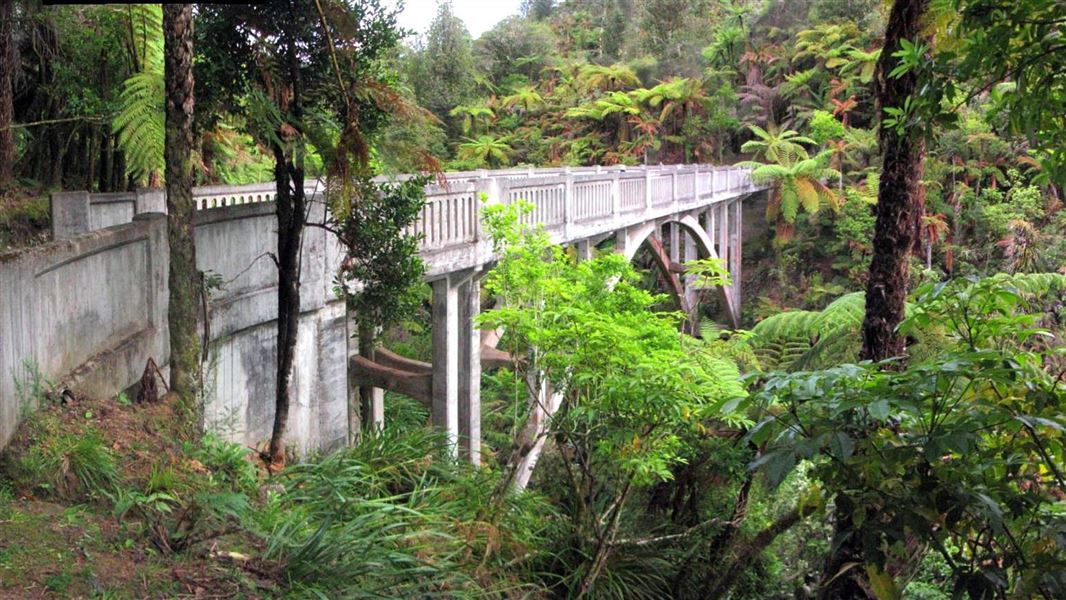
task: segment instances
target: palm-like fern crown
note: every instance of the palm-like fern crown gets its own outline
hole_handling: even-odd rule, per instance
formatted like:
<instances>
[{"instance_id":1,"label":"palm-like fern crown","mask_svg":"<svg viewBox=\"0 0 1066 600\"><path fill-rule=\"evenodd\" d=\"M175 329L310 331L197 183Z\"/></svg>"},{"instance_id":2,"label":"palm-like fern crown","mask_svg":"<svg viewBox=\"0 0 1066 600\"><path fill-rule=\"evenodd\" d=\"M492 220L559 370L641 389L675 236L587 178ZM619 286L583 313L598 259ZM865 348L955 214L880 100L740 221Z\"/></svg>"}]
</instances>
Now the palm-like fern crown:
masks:
<instances>
[{"instance_id":1,"label":"palm-like fern crown","mask_svg":"<svg viewBox=\"0 0 1066 600\"><path fill-rule=\"evenodd\" d=\"M810 156L803 144L815 145L816 143L813 139L800 135L794 130L786 130L780 131L771 127L768 131L755 125L748 125L757 138L744 143L741 148L742 152L749 152L782 165L791 165Z\"/></svg>"}]
</instances>

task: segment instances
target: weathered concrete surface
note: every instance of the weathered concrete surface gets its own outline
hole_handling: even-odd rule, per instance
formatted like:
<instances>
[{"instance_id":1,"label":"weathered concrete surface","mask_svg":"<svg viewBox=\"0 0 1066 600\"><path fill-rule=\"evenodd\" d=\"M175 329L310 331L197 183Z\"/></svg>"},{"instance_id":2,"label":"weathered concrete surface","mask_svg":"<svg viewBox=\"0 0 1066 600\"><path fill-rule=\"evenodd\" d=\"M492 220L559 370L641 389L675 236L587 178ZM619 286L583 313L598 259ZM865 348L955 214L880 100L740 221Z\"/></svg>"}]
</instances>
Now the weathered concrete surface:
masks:
<instances>
[{"instance_id":1,"label":"weathered concrete surface","mask_svg":"<svg viewBox=\"0 0 1066 600\"><path fill-rule=\"evenodd\" d=\"M412 231L423 236L422 253L435 294L434 369L432 376L433 418L461 447L456 450L476 463L480 444L479 335L470 325L478 309L477 286L470 279L496 259L480 226L481 195L493 202L531 201L535 208L527 220L539 222L557 243L578 243L586 257L593 243L621 232L630 247L663 223L675 222L684 236L683 242L706 256L739 257L739 199L759 190L744 169L693 165L672 167L527 169L449 173L446 185L428 186L426 206ZM20 388L36 370L52 381L63 380L92 395L110 396L136 383L148 357L167 364L167 254L163 195L160 190L142 190L136 193L110 194L65 193L52 196L55 243L0 255L0 447L9 440L20 414ZM230 439L253 447L267 439L273 419L277 273L271 255L277 249L273 183L249 186L197 188L196 240L198 265L210 281L208 314L201 324L210 340L206 373L205 424ZM342 444L347 436L348 358L352 354L344 305L333 296L332 281L343 255L337 239L319 227L306 230L302 252L301 309L289 429L291 442L300 453ZM323 222L326 214L315 182L310 182L311 222ZM709 210L716 217L701 223L693 216Z\"/></svg>"},{"instance_id":2,"label":"weathered concrete surface","mask_svg":"<svg viewBox=\"0 0 1066 600\"><path fill-rule=\"evenodd\" d=\"M167 318L167 252L165 214L147 213L126 219L135 206L159 207L159 196L138 198L102 200L106 209L89 217L90 224L111 218L130 221L29 250L3 254L0 265L0 447L10 439L21 413L31 410L19 389L29 387L37 371L45 378L95 396L112 396L136 383L149 356L164 366L168 361ZM253 446L268 438L273 420L277 300L277 272L270 256L276 249L276 222L272 203L257 202L199 211L195 233L199 268L220 285L209 288L209 317L203 321L211 341L205 372L205 424L228 439ZM323 229L309 228L303 248L302 306L289 428L291 441L298 453L334 446L346 439L346 359L348 351L344 304L334 297L329 280L339 264L340 252ZM85 218L85 196L72 194L79 208L73 214ZM73 203L62 196L54 206L66 211ZM313 210L320 220L325 211L319 200Z\"/></svg>"},{"instance_id":3,"label":"weathered concrete surface","mask_svg":"<svg viewBox=\"0 0 1066 600\"><path fill-rule=\"evenodd\" d=\"M35 248L0 255L0 446L8 442L21 414L31 409L26 391L38 377L54 381L65 379L88 394L111 395L137 380L148 356L160 357L167 345L166 322L166 279L168 255L165 240L165 216L145 215L126 225L99 231Z\"/></svg>"}]
</instances>

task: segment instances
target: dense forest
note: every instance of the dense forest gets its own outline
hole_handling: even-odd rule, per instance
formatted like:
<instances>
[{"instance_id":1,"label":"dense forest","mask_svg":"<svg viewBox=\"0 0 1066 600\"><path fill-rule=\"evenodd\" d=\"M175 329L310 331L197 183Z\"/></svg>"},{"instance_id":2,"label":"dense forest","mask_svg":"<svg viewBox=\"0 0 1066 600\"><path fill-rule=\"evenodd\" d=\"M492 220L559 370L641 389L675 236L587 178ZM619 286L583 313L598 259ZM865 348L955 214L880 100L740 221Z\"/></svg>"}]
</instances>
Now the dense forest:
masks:
<instances>
[{"instance_id":1,"label":"dense forest","mask_svg":"<svg viewBox=\"0 0 1066 600\"><path fill-rule=\"evenodd\" d=\"M44 408L27 418L0 463L0 597L336 597L988 599L1066 597L1066 156L1066 5L1060 0L524 0L520 11L475 39L443 0L427 32L402 31L393 5L375 0L289 0L249 5L43 5L0 0L0 250L48 243L50 191L79 189L105 192L166 185L170 212L172 396L150 403L63 396L43 377L17 383L26 400ZM696 335L678 334L682 321L643 253L630 264L607 248L583 262L526 222L523 204L486 206L482 217L500 258L483 280L481 329L499 331L513 366L482 374L483 466L456 461L423 404L390 391L381 431L356 406L348 447L305 458L286 453L284 428L300 304L299 263L305 180L322 177L336 232L347 255L337 286L358 322L360 352L383 346L416 360L430 357L429 298L410 225L422 205L421 188L443 172L522 166L661 164L743 164L771 190L754 198L762 217L745 243L743 330L726 330L708 301ZM275 431L261 448L247 449L203 428L196 324L201 281L190 240L191 184L277 182L278 353ZM530 439L538 386L549 385L561 398L545 432ZM713 260L687 265L710 287L727 276ZM536 441L545 448L527 485L516 473Z\"/></svg>"}]
</instances>

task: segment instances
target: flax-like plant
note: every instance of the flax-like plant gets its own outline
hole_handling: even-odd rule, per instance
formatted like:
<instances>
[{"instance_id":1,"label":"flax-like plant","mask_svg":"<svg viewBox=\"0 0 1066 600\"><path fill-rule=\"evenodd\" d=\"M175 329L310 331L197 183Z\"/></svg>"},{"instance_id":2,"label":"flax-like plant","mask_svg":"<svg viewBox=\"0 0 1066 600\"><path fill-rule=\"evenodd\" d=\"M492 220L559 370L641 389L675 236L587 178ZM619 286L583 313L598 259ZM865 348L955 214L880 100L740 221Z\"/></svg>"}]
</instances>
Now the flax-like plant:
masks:
<instances>
[{"instance_id":1,"label":"flax-like plant","mask_svg":"<svg viewBox=\"0 0 1066 600\"><path fill-rule=\"evenodd\" d=\"M490 597L504 593L538 593L536 570L558 519L553 510L534 495L508 499L505 518L496 525L479 520L477 516L492 487L491 474L449 459L447 438L436 430L423 428L400 432L387 429L365 436L358 446L343 449L311 462L291 466L279 477L285 491L273 497L258 516L258 525L266 540L265 558L279 563L292 591L307 597L381 598L418 597Z\"/></svg>"}]
</instances>

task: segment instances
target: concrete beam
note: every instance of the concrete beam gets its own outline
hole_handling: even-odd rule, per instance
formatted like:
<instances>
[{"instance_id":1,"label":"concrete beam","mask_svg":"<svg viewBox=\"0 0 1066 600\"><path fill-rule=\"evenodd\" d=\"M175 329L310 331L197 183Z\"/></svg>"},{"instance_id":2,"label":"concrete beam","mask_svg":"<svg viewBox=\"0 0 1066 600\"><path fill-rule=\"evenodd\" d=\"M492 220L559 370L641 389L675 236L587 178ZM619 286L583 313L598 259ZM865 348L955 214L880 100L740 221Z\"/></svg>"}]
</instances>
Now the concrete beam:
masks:
<instances>
[{"instance_id":1,"label":"concrete beam","mask_svg":"<svg viewBox=\"0 0 1066 600\"><path fill-rule=\"evenodd\" d=\"M388 389L415 399L428 407L432 407L432 375L428 373L408 371L394 366L387 366L376 362L366 357L355 355L350 358L351 366L351 383L354 387L369 386L379 389Z\"/></svg>"}]
</instances>

